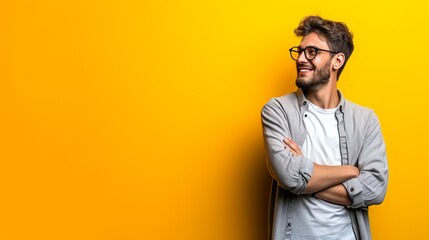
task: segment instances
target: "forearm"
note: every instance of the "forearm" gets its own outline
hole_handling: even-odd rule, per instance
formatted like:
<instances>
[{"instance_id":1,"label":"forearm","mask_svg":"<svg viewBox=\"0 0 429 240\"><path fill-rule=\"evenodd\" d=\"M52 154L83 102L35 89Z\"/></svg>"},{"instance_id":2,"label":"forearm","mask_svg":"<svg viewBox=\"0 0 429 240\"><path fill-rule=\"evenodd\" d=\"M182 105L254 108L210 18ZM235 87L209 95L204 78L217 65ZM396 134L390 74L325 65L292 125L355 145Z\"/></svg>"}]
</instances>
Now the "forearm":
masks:
<instances>
[{"instance_id":1,"label":"forearm","mask_svg":"<svg viewBox=\"0 0 429 240\"><path fill-rule=\"evenodd\" d=\"M315 197L332 203L341 205L345 206L349 206L353 203L349 197L345 188L342 184L339 184L321 191L315 193Z\"/></svg>"},{"instance_id":2,"label":"forearm","mask_svg":"<svg viewBox=\"0 0 429 240\"><path fill-rule=\"evenodd\" d=\"M359 170L355 167L350 165L334 166L329 166L321 165L314 163L314 167L313 172L305 190L304 190L303 194L308 194L318 192L334 186L342 183L350 179L357 177L359 174Z\"/></svg>"}]
</instances>

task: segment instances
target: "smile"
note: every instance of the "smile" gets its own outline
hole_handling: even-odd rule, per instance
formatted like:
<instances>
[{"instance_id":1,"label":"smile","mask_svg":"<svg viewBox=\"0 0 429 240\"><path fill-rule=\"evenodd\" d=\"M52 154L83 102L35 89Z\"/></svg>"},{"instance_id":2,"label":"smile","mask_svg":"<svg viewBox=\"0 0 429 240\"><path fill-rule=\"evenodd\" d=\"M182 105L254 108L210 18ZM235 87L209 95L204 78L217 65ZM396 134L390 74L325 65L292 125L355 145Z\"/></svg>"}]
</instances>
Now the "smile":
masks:
<instances>
[{"instance_id":1,"label":"smile","mask_svg":"<svg viewBox=\"0 0 429 240\"><path fill-rule=\"evenodd\" d=\"M298 72L301 73L307 73L313 70L314 69L308 68L301 67L303 68L298 68Z\"/></svg>"}]
</instances>

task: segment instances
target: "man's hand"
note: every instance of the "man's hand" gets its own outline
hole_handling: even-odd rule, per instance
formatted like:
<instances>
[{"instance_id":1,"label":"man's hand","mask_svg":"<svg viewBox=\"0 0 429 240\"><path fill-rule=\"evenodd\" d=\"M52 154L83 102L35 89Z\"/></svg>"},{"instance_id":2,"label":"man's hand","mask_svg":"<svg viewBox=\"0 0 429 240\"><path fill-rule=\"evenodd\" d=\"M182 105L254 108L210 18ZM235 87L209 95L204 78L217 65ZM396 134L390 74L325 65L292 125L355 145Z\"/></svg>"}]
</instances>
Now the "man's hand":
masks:
<instances>
[{"instance_id":1,"label":"man's hand","mask_svg":"<svg viewBox=\"0 0 429 240\"><path fill-rule=\"evenodd\" d=\"M301 156L302 154L301 150L297 144L290 138L287 138L282 141L286 144L285 147L285 148L289 148L293 155L297 156Z\"/></svg>"}]
</instances>

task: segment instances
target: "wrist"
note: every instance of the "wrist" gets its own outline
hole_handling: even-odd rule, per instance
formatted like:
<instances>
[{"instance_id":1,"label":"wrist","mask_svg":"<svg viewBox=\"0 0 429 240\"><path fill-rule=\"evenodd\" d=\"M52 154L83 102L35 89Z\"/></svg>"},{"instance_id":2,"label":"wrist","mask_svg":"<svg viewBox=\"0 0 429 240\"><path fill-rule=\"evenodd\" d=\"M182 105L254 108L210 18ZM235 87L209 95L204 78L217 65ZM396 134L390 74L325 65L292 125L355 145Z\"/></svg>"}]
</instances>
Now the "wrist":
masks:
<instances>
[{"instance_id":1,"label":"wrist","mask_svg":"<svg viewBox=\"0 0 429 240\"><path fill-rule=\"evenodd\" d=\"M352 177L358 177L360 173L359 169L357 167L353 166L350 165Z\"/></svg>"}]
</instances>

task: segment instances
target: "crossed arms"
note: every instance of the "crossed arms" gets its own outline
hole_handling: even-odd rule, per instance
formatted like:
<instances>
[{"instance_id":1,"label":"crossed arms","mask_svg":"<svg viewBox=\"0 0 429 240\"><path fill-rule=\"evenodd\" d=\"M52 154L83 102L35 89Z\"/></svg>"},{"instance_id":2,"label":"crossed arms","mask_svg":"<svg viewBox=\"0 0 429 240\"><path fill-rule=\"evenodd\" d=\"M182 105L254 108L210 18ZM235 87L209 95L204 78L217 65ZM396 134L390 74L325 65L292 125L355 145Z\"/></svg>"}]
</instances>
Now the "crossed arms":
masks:
<instances>
[{"instance_id":1,"label":"crossed arms","mask_svg":"<svg viewBox=\"0 0 429 240\"><path fill-rule=\"evenodd\" d=\"M359 175L359 168L350 165L336 166L329 166L321 165L314 163L312 176L308 182L307 186L303 192L303 194L314 194L314 196L320 199L333 203L341 205L350 206L352 202L348 195L346 190L342 183ZM294 156L302 156L302 153L298 145L290 138L286 138L284 142Z\"/></svg>"},{"instance_id":2,"label":"crossed arms","mask_svg":"<svg viewBox=\"0 0 429 240\"><path fill-rule=\"evenodd\" d=\"M385 147L377 116L371 111L350 109L353 105L349 105L349 110L355 110L356 115L349 115L354 111L349 111L347 126L357 126L348 129L348 134L353 137L352 142L348 142L348 149L349 165L333 166L325 166L317 164L300 153L299 147L305 140L305 130L298 116L299 110L288 104L289 99L283 98L278 100L272 100L262 108L262 121L268 169L271 175L282 188L296 194L313 194L320 199L354 208L359 208L381 203L384 199L387 189L388 171L385 151ZM283 139L293 137L293 141L287 142Z\"/></svg>"}]
</instances>

